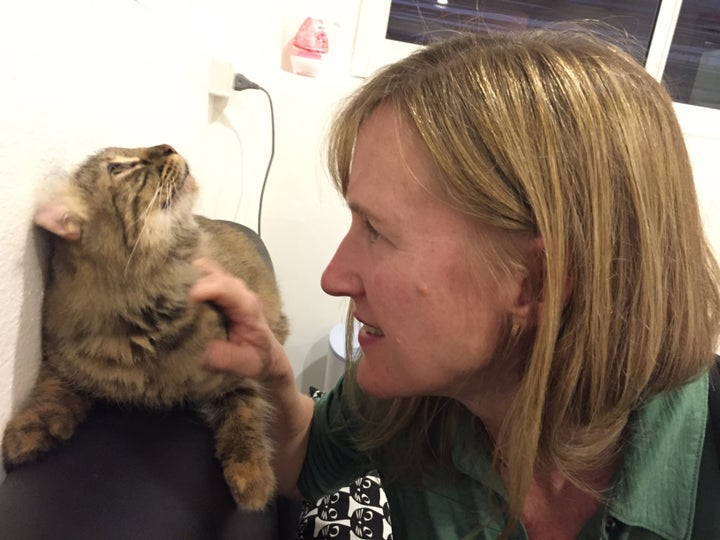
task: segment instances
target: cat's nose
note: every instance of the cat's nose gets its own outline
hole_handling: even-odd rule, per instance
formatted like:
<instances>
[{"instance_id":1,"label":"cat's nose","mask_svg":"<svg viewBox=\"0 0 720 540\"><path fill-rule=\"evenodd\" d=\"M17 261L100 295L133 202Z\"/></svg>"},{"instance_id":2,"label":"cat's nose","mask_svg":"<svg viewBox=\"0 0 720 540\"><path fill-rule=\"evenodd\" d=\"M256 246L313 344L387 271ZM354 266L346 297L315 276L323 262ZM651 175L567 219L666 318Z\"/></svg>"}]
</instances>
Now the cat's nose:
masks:
<instances>
[{"instance_id":1,"label":"cat's nose","mask_svg":"<svg viewBox=\"0 0 720 540\"><path fill-rule=\"evenodd\" d=\"M152 158L166 156L177 153L175 149L171 146L167 144L163 144L161 145L155 146L148 149L148 152Z\"/></svg>"}]
</instances>

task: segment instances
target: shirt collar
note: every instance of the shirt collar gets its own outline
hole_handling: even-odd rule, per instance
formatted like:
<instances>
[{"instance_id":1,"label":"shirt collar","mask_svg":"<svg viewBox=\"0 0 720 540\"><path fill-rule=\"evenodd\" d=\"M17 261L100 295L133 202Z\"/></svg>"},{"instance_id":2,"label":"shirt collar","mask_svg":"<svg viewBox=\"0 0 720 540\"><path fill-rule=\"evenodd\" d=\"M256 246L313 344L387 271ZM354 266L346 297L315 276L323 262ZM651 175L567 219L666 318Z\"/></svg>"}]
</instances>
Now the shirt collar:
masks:
<instances>
[{"instance_id":1,"label":"shirt collar","mask_svg":"<svg viewBox=\"0 0 720 540\"><path fill-rule=\"evenodd\" d=\"M499 475L492 466L492 456L485 436L482 432L477 419L468 411L459 422L458 433L452 452L453 463L457 470L495 491L506 500L506 492L502 481Z\"/></svg>"},{"instance_id":2,"label":"shirt collar","mask_svg":"<svg viewBox=\"0 0 720 540\"><path fill-rule=\"evenodd\" d=\"M707 403L708 379L706 375L673 391L658 395L636 411L631 420L631 434L623 452L623 459L610 495L608 513L627 525L645 528L666 539L690 538L695 510L695 501L708 412Z\"/></svg>"}]
</instances>

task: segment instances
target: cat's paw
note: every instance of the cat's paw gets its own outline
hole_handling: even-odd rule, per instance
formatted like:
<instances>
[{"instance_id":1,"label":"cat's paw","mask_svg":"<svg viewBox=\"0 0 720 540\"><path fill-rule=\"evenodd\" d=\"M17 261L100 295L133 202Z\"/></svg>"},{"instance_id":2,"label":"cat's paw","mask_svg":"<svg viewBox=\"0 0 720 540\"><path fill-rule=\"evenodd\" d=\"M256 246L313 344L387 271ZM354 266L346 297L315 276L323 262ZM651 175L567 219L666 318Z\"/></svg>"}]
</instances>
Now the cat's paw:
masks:
<instances>
[{"instance_id":1,"label":"cat's paw","mask_svg":"<svg viewBox=\"0 0 720 540\"><path fill-rule=\"evenodd\" d=\"M274 473L268 461L264 459L257 462L248 461L240 462L232 462L225 465L224 470L225 478L235 501L241 507L248 510L263 510L273 497L275 490L275 480Z\"/></svg>"},{"instance_id":2,"label":"cat's paw","mask_svg":"<svg viewBox=\"0 0 720 540\"><path fill-rule=\"evenodd\" d=\"M24 463L33 461L43 454L54 448L61 442L70 438L74 432L77 422L70 413L62 408L45 406L47 407L31 409L23 411L9 421L5 429L2 441L2 453L4 465L7 470Z\"/></svg>"}]
</instances>

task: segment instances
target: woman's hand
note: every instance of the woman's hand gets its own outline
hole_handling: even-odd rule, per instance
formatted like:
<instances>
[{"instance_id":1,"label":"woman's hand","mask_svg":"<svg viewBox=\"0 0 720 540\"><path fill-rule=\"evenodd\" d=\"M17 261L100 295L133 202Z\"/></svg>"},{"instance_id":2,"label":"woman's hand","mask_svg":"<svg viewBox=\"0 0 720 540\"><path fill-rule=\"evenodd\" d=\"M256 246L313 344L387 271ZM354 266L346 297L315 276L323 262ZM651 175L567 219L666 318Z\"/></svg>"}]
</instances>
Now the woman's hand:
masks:
<instances>
[{"instance_id":1,"label":"woman's hand","mask_svg":"<svg viewBox=\"0 0 720 540\"><path fill-rule=\"evenodd\" d=\"M240 375L272 384L274 379L292 376L292 370L283 348L273 334L263 313L262 303L256 294L248 288L243 281L227 273L215 262L202 258L193 263L201 272L201 276L190 289L189 297L196 302L211 302L221 309L228 321L228 339L211 341L206 350L203 360L208 367L225 371L231 371Z\"/></svg>"}]
</instances>

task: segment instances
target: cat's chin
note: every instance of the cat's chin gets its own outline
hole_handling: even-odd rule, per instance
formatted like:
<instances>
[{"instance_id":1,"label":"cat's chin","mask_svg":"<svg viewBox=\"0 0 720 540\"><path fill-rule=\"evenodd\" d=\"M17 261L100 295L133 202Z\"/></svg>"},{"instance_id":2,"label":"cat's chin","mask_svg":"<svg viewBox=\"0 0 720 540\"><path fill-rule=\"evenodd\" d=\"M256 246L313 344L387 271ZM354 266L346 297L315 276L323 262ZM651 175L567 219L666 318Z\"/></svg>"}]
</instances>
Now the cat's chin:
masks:
<instances>
[{"instance_id":1,"label":"cat's chin","mask_svg":"<svg viewBox=\"0 0 720 540\"><path fill-rule=\"evenodd\" d=\"M171 209L184 208L189 205L193 206L199 190L198 185L194 177L188 173L179 188L174 189L170 198L162 203L161 203L160 207L163 211L167 211Z\"/></svg>"},{"instance_id":2,"label":"cat's chin","mask_svg":"<svg viewBox=\"0 0 720 540\"><path fill-rule=\"evenodd\" d=\"M182 199L187 197L194 198L199 190L198 184L194 177L189 173L188 172L180 187L175 192L172 198L178 201Z\"/></svg>"}]
</instances>

